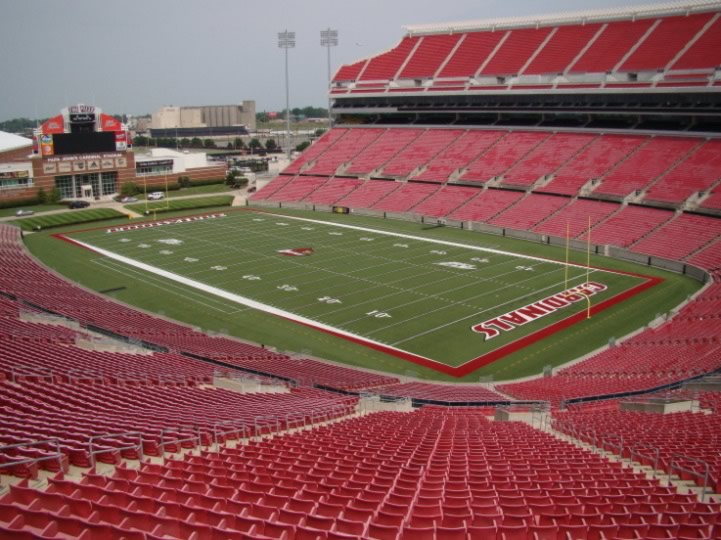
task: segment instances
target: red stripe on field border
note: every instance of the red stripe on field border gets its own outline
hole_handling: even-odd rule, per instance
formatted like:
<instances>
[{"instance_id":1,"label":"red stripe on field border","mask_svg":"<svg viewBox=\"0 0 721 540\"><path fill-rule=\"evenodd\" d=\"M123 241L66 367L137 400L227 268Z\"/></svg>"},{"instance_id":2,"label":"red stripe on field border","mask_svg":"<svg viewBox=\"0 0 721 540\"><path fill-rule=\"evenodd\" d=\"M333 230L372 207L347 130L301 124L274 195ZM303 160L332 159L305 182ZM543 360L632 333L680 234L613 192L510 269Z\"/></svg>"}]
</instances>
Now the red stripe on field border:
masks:
<instances>
[{"instance_id":1,"label":"red stripe on field border","mask_svg":"<svg viewBox=\"0 0 721 540\"><path fill-rule=\"evenodd\" d=\"M492 363L587 319L587 309L576 313L478 357L469 360L458 366L451 366L438 361L378 343L369 341L361 337L351 336L312 324L275 314L272 315L383 353L433 370L448 375L460 378L482 367ZM643 283L626 290L591 307L591 315L600 313L665 281L663 278L636 273L591 266L590 268L612 273L645 279ZM53 234L50 236L86 249L90 249L65 235L97 230L108 229L106 226ZM232 209L282 217L291 217L273 212L244 208ZM198 214L184 217L197 217L210 214ZM145 223L168 221L160 219ZM332 226L335 223L329 220L328 224ZM546 259L550 261L561 262L557 260Z\"/></svg>"}]
</instances>

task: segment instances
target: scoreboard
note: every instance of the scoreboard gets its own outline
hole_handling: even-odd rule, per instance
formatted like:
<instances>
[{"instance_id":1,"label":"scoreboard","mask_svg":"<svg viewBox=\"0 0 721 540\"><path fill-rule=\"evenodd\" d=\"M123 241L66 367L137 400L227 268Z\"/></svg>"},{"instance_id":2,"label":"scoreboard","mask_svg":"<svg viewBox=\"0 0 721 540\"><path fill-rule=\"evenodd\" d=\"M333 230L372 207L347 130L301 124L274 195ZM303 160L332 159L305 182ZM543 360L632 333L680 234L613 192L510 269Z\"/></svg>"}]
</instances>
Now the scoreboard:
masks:
<instances>
[{"instance_id":1,"label":"scoreboard","mask_svg":"<svg viewBox=\"0 0 721 540\"><path fill-rule=\"evenodd\" d=\"M106 152L116 152L116 136L114 132L82 132L80 133L72 133L54 134L52 137L52 143L54 147L54 155L59 155Z\"/></svg>"}]
</instances>

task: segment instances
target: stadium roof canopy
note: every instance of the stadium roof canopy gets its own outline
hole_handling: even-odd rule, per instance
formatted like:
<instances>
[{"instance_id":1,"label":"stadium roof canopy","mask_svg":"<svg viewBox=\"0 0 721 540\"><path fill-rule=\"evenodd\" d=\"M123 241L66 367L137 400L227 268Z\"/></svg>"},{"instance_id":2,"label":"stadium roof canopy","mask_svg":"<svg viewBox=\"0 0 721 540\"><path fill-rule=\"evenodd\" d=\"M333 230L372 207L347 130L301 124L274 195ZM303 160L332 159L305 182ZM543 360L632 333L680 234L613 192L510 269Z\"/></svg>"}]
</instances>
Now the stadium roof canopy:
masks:
<instances>
[{"instance_id":1,"label":"stadium roof canopy","mask_svg":"<svg viewBox=\"0 0 721 540\"><path fill-rule=\"evenodd\" d=\"M463 21L404 26L410 35L440 34L448 34L473 31L485 31L512 28L538 27L571 24L581 24L619 20L639 19L663 16L678 15L715 11L721 9L721 0L687 0L673 2L616 8L569 12L554 14L479 20Z\"/></svg>"},{"instance_id":2,"label":"stadium roof canopy","mask_svg":"<svg viewBox=\"0 0 721 540\"><path fill-rule=\"evenodd\" d=\"M0 132L0 152L3 152L32 145L32 140L24 137L1 131Z\"/></svg>"}]
</instances>

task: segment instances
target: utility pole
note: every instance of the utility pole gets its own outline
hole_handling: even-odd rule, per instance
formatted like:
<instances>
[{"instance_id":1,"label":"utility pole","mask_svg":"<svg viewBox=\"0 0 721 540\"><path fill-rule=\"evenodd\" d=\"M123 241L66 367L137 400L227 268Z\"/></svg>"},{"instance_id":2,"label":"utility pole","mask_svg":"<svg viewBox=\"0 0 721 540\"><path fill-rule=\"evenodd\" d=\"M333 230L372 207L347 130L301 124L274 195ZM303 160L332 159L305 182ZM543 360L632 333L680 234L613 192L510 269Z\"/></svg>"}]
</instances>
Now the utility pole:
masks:
<instances>
[{"instance_id":1,"label":"utility pole","mask_svg":"<svg viewBox=\"0 0 721 540\"><path fill-rule=\"evenodd\" d=\"M328 81L328 127L330 128L332 123L331 106L331 48L338 45L338 30L329 28L325 30L321 30L321 38L320 45L327 48L327 59Z\"/></svg>"},{"instance_id":2,"label":"utility pole","mask_svg":"<svg viewBox=\"0 0 721 540\"><path fill-rule=\"evenodd\" d=\"M286 143L288 160L291 155L290 132L290 118L289 95L288 55L288 49L295 47L295 32L289 32L287 29L283 32L278 33L278 47L284 49L285 55L285 79L286 101Z\"/></svg>"}]
</instances>

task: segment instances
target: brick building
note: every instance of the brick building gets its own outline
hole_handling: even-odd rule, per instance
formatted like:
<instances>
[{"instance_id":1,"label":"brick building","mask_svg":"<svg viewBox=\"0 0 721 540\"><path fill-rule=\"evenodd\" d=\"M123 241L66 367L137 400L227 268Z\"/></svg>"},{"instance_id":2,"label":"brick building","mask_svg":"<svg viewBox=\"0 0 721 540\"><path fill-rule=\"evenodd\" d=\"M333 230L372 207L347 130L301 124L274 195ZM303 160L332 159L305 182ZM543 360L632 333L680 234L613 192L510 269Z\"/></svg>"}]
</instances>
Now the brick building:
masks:
<instances>
[{"instance_id":1,"label":"brick building","mask_svg":"<svg viewBox=\"0 0 721 540\"><path fill-rule=\"evenodd\" d=\"M186 176L193 180L206 180L223 177L226 173L226 164L209 163L206 154L189 154L159 148L146 155L137 155L131 150L132 142L126 125L94 106L77 105L63 109L60 114L49 119L34 131L33 141L5 133L0 138L0 200L24 200L35 197L40 187L48 191L57 187L65 199L93 199L110 197L118 193L125 182L133 182L150 186L161 186L168 182L176 182L179 176Z\"/></svg>"}]
</instances>

